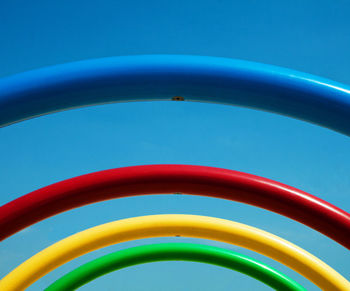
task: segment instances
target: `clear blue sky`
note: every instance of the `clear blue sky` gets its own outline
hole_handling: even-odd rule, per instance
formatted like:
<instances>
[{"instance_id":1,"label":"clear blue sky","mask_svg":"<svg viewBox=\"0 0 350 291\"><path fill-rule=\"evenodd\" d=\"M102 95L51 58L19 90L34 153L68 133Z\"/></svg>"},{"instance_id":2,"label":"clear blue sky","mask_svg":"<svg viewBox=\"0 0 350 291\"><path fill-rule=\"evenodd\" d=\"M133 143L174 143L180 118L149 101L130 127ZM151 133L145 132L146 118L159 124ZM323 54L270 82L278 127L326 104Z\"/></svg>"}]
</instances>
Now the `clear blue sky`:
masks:
<instances>
[{"instance_id":1,"label":"clear blue sky","mask_svg":"<svg viewBox=\"0 0 350 291\"><path fill-rule=\"evenodd\" d=\"M37 118L0 129L0 205L38 188L67 178L95 171L124 166L163 163L195 164L227 168L264 176L296 187L318 196L350 212L350 138L304 122L269 113L221 105L179 102L150 102L106 105L68 111ZM226 0L198 1L80 1L24 1L0 1L0 77L44 66L84 59L133 54L188 54L218 56L255 61L287 67L350 84L350 2L344 1L230 1ZM233 220L264 229L291 241L319 257L350 280L350 252L326 237L300 224L270 212L238 203L199 197L170 195L119 199L88 206L64 213L28 228L0 244L0 277L4 275L32 255L53 243L78 231L103 223L127 217L165 213L183 213L213 216ZM269 290L264 285L238 273L212 266L195 263L167 262L133 267L107 275L85 286L82 290L244 290ZM179 238L167 238L138 241L116 245L84 256L61 267L35 283L29 290L40 290L71 269L91 259L126 247L155 242L178 241L195 241L234 249L267 263L288 274L310 290L319 290L299 275L278 263L252 252L216 242Z\"/></svg>"}]
</instances>

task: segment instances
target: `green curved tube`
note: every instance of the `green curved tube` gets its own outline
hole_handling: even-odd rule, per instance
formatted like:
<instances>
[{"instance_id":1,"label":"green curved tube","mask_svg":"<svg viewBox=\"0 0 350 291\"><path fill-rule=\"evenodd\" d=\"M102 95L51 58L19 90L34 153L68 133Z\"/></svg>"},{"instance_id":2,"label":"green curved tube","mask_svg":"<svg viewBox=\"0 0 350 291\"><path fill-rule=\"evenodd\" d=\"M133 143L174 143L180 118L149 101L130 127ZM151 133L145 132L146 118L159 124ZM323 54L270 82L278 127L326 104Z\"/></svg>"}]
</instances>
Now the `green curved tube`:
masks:
<instances>
[{"instance_id":1,"label":"green curved tube","mask_svg":"<svg viewBox=\"0 0 350 291\"><path fill-rule=\"evenodd\" d=\"M61 291L74 290L91 281L103 275L120 269L139 264L160 261L169 261L173 260L180 261L192 261L206 263L216 265L237 271L252 277L277 290L294 290L303 291L307 290L293 280L276 270L262 263L241 254L228 250L216 247L198 244L180 243L166 243L164 244L155 244L135 247L112 253L101 257L85 264L77 268L59 279L44 290L49 291Z\"/></svg>"}]
</instances>

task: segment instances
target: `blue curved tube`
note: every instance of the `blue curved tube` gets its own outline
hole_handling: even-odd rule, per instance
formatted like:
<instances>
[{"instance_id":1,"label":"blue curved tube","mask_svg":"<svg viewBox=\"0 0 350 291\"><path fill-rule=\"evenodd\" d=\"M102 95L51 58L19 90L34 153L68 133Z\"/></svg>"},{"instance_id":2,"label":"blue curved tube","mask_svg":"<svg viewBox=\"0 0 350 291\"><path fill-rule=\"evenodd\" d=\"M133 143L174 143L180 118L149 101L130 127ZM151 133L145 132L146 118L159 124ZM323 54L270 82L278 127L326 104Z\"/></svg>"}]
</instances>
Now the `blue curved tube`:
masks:
<instances>
[{"instance_id":1,"label":"blue curved tube","mask_svg":"<svg viewBox=\"0 0 350 291\"><path fill-rule=\"evenodd\" d=\"M40 115L77 107L114 102L157 100L171 100L176 96L181 96L185 100L236 105L273 112L311 122L350 136L350 87L339 83L304 73L277 67L244 61L213 57L166 55L149 55L147 56L128 56L84 61L59 65L27 72L4 78L0 82L0 126L4 126Z\"/></svg>"}]
</instances>

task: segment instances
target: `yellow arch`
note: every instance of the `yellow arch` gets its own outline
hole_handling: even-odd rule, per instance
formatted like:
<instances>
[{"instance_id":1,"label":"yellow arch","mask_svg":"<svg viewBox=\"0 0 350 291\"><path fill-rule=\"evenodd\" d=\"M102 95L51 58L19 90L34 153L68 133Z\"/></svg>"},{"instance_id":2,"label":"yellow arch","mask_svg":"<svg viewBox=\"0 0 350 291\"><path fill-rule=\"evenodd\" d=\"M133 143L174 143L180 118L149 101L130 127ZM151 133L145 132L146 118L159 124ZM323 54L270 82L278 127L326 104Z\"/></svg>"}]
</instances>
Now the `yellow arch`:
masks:
<instances>
[{"instance_id":1,"label":"yellow arch","mask_svg":"<svg viewBox=\"0 0 350 291\"><path fill-rule=\"evenodd\" d=\"M5 291L22 290L27 287L46 274L65 263L88 252L117 243L133 240L153 237L176 236L192 237L215 240L233 244L258 252L280 262L298 272L324 290L350 290L350 282L325 263L309 253L295 245L274 235L256 228L232 221L209 217L192 215L183 215L156 215L131 218L108 223L91 228L73 235L54 244L33 256L15 269L0 281L0 290Z\"/></svg>"}]
</instances>

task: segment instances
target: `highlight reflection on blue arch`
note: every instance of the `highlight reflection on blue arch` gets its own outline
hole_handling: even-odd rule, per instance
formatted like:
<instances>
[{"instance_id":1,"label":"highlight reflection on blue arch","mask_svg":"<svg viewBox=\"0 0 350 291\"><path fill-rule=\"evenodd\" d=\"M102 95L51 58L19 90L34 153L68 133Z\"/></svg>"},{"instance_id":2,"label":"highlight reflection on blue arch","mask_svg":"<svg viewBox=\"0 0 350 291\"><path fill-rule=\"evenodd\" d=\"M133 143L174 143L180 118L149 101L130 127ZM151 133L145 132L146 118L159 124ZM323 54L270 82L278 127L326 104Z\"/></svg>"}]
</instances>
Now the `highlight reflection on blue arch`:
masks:
<instances>
[{"instance_id":1,"label":"highlight reflection on blue arch","mask_svg":"<svg viewBox=\"0 0 350 291\"><path fill-rule=\"evenodd\" d=\"M84 61L59 65L27 72L4 78L0 82L0 126L5 126L16 122L52 112L78 107L114 102L157 100L170 100L177 95L188 101L210 102L242 106L269 111L297 118L320 125L350 136L350 87L339 83L311 75L277 67L244 61L213 57L166 55L149 55L147 56L128 56Z\"/></svg>"}]
</instances>

